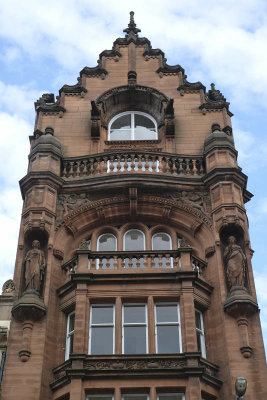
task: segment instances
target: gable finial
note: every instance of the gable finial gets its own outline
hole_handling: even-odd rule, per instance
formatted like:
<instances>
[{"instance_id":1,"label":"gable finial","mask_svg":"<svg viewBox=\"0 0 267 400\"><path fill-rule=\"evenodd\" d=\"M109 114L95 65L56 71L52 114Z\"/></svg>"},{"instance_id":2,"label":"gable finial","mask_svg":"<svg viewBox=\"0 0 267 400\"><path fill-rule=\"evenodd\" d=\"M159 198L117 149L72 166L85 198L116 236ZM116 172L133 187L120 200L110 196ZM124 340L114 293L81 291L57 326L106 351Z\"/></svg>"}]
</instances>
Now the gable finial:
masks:
<instances>
[{"instance_id":1,"label":"gable finial","mask_svg":"<svg viewBox=\"0 0 267 400\"><path fill-rule=\"evenodd\" d=\"M130 21L127 28L122 31L126 33L125 37L138 37L138 32L142 32L141 31L140 29L136 27L136 24L134 20L134 12L132 11L130 11Z\"/></svg>"}]
</instances>

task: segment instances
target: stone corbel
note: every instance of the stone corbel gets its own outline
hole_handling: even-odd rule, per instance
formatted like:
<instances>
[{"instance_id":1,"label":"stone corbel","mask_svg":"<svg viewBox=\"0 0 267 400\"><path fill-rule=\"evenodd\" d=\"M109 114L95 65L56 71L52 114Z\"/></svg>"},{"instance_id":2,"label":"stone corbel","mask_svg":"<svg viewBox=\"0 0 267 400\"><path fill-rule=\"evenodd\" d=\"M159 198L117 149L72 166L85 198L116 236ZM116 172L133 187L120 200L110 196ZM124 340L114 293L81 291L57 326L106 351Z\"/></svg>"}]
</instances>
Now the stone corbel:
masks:
<instances>
[{"instance_id":1,"label":"stone corbel","mask_svg":"<svg viewBox=\"0 0 267 400\"><path fill-rule=\"evenodd\" d=\"M258 306L255 300L248 292L245 288L240 287L235 289L231 291L229 296L224 304L224 310L227 314L236 319L239 331L240 345L240 351L244 358L250 358L253 352L253 350L249 342L248 328L249 322L249 318L258 311Z\"/></svg>"},{"instance_id":2,"label":"stone corbel","mask_svg":"<svg viewBox=\"0 0 267 400\"><path fill-rule=\"evenodd\" d=\"M22 348L19 352L20 361L24 362L28 361L31 356L31 339L32 333L34 326L34 322L42 319L46 314L46 307L43 301L39 296L37 292L33 288L32 290L26 291L23 295L14 305L12 309L12 314L15 320L23 325L22 326L23 335L22 342Z\"/></svg>"}]
</instances>

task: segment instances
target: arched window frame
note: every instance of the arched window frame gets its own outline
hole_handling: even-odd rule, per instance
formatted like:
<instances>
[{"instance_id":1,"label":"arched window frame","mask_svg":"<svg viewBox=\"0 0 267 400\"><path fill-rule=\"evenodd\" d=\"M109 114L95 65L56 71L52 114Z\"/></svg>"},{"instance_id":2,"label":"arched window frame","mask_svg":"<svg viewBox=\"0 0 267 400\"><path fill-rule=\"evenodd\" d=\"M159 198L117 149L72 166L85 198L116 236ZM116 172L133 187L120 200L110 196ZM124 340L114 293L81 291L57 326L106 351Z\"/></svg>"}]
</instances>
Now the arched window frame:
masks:
<instances>
[{"instance_id":1,"label":"arched window frame","mask_svg":"<svg viewBox=\"0 0 267 400\"><path fill-rule=\"evenodd\" d=\"M141 251L146 250L146 240L145 233L141 230L136 228L133 228L129 229L124 233L123 238L123 251L128 251L126 250L125 249L125 239L128 232L129 234L129 232L134 230L140 232L142 234L143 238L143 243L144 247L143 250L139 250ZM137 249L136 251L138 251Z\"/></svg>"},{"instance_id":2,"label":"arched window frame","mask_svg":"<svg viewBox=\"0 0 267 400\"><path fill-rule=\"evenodd\" d=\"M152 250L157 250L159 249L155 249L153 243L153 241L154 237L158 234L166 234L169 238L170 248L165 250L171 250L173 249L172 238L169 233L162 231L158 231L160 232L156 232L152 235L151 240L151 246Z\"/></svg>"},{"instance_id":3,"label":"arched window frame","mask_svg":"<svg viewBox=\"0 0 267 400\"><path fill-rule=\"evenodd\" d=\"M117 238L114 234L109 232L105 232L98 236L97 241L97 251L102 251L100 250L99 249L99 242L100 238L104 236L105 235L110 235L114 237L115 239L115 249L110 251L117 251Z\"/></svg>"},{"instance_id":4,"label":"arched window frame","mask_svg":"<svg viewBox=\"0 0 267 400\"><path fill-rule=\"evenodd\" d=\"M123 116L131 114L131 129L130 127L131 134L131 138L126 140L128 140L132 141L135 140L141 140L139 139L135 139L135 135L134 118L134 114L141 115L146 117L150 119L153 123L155 127L155 138L153 139L149 139L145 138L142 140L157 140L158 138L158 134L157 123L155 119L150 115L146 113L138 111L128 111L115 115L110 121L108 127L108 140L114 140L110 138L110 130L112 125L115 120ZM114 139L117 140L119 141L120 139ZM125 140L126 139L122 139L123 140Z\"/></svg>"}]
</instances>

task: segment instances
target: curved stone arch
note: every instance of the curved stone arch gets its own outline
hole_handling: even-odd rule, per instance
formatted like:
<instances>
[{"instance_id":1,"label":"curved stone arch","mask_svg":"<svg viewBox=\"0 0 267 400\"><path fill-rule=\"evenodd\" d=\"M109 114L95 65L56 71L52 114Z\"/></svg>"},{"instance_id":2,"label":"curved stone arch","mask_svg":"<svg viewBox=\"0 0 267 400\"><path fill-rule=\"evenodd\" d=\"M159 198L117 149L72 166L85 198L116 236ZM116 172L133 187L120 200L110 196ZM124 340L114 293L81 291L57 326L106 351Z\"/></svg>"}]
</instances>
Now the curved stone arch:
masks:
<instances>
[{"instance_id":1,"label":"curved stone arch","mask_svg":"<svg viewBox=\"0 0 267 400\"><path fill-rule=\"evenodd\" d=\"M108 198L90 203L70 213L64 220L55 237L55 246L61 250L62 244L69 250L65 255L66 259L70 258L77 248L81 240L84 238L85 232L89 233L101 226L120 225L141 227L141 224L160 224L163 228L162 217L166 220L166 225L171 226L176 229L177 233L189 241L194 250L199 257L205 258L205 248L214 245L214 239L212 223L208 216L187 204L155 196L140 196L138 199L138 213L135 220L128 223L130 214L130 207L128 197L120 197Z\"/></svg>"},{"instance_id":2,"label":"curved stone arch","mask_svg":"<svg viewBox=\"0 0 267 400\"><path fill-rule=\"evenodd\" d=\"M127 85L111 88L103 93L96 99L95 103L98 108L102 108L102 125L106 126L111 118L117 114L127 111L142 111L153 116L157 122L159 127L164 123L164 112L170 100L165 94L154 88L141 85L135 85L132 87Z\"/></svg>"}]
</instances>

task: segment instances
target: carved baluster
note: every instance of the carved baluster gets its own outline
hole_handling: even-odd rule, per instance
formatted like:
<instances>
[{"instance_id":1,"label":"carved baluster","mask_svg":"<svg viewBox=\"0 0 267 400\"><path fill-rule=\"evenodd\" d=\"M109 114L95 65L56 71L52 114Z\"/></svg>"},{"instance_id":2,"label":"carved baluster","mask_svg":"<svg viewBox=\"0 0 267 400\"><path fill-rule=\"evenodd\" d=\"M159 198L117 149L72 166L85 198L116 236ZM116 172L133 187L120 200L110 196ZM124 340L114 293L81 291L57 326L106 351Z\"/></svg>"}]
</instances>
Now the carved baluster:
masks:
<instances>
[{"instance_id":1,"label":"carved baluster","mask_svg":"<svg viewBox=\"0 0 267 400\"><path fill-rule=\"evenodd\" d=\"M168 173L170 172L170 164L169 166L170 158L169 157L165 157L166 164L165 165L165 172Z\"/></svg>"},{"instance_id":2,"label":"carved baluster","mask_svg":"<svg viewBox=\"0 0 267 400\"><path fill-rule=\"evenodd\" d=\"M132 256L129 256L128 267L130 269L134 268L133 267L133 260Z\"/></svg>"},{"instance_id":3,"label":"carved baluster","mask_svg":"<svg viewBox=\"0 0 267 400\"><path fill-rule=\"evenodd\" d=\"M128 155L126 154L122 157L124 157L124 161L123 168L124 171L128 171Z\"/></svg>"},{"instance_id":4,"label":"carved baluster","mask_svg":"<svg viewBox=\"0 0 267 400\"><path fill-rule=\"evenodd\" d=\"M121 170L121 155L118 155L117 158L117 171L120 172Z\"/></svg>"},{"instance_id":5,"label":"carved baluster","mask_svg":"<svg viewBox=\"0 0 267 400\"><path fill-rule=\"evenodd\" d=\"M136 257L136 268L140 268L141 265L140 258L142 256L138 255Z\"/></svg>"},{"instance_id":6,"label":"carved baluster","mask_svg":"<svg viewBox=\"0 0 267 400\"><path fill-rule=\"evenodd\" d=\"M156 266L156 259L155 254L152 254L151 257L151 268L155 268Z\"/></svg>"},{"instance_id":7,"label":"carved baluster","mask_svg":"<svg viewBox=\"0 0 267 400\"><path fill-rule=\"evenodd\" d=\"M105 174L107 173L107 169L108 157L104 156L106 157L103 157L102 166L102 173Z\"/></svg>"},{"instance_id":8,"label":"carved baluster","mask_svg":"<svg viewBox=\"0 0 267 400\"><path fill-rule=\"evenodd\" d=\"M145 165L144 165L146 173L148 170L149 172L149 157L146 153L144 156L145 161Z\"/></svg>"},{"instance_id":9,"label":"carved baluster","mask_svg":"<svg viewBox=\"0 0 267 400\"><path fill-rule=\"evenodd\" d=\"M74 166L74 162L72 161L68 164L70 164L70 168L69 173L70 176L74 176L74 168L73 170Z\"/></svg>"},{"instance_id":10,"label":"carved baluster","mask_svg":"<svg viewBox=\"0 0 267 400\"><path fill-rule=\"evenodd\" d=\"M163 166L164 160L163 162L163 158L164 157L160 156L158 158L159 166L158 164L158 169L159 173L162 173L164 168Z\"/></svg>"},{"instance_id":11,"label":"carved baluster","mask_svg":"<svg viewBox=\"0 0 267 400\"><path fill-rule=\"evenodd\" d=\"M144 268L148 268L148 256L147 255L143 255L143 266Z\"/></svg>"},{"instance_id":12,"label":"carved baluster","mask_svg":"<svg viewBox=\"0 0 267 400\"><path fill-rule=\"evenodd\" d=\"M131 159L130 166L130 171L134 171L135 169L135 156L134 154L130 154L130 161Z\"/></svg>"},{"instance_id":13,"label":"carved baluster","mask_svg":"<svg viewBox=\"0 0 267 400\"><path fill-rule=\"evenodd\" d=\"M142 169L142 155L138 154L140 155L137 155L138 160L137 169L139 171L143 170Z\"/></svg>"},{"instance_id":14,"label":"carved baluster","mask_svg":"<svg viewBox=\"0 0 267 400\"><path fill-rule=\"evenodd\" d=\"M165 264L166 268L170 268L172 265L171 264L172 258L171 260L170 254L167 254L165 255L166 259Z\"/></svg>"},{"instance_id":15,"label":"carved baluster","mask_svg":"<svg viewBox=\"0 0 267 400\"><path fill-rule=\"evenodd\" d=\"M197 168L196 161L194 158L192 161L193 166L192 171L193 175L196 175L198 171Z\"/></svg>"},{"instance_id":16,"label":"carved baluster","mask_svg":"<svg viewBox=\"0 0 267 400\"><path fill-rule=\"evenodd\" d=\"M111 173L114 171L114 166L115 168L114 163L114 156L111 156L109 161L110 165L109 163L109 169Z\"/></svg>"},{"instance_id":17,"label":"carved baluster","mask_svg":"<svg viewBox=\"0 0 267 400\"><path fill-rule=\"evenodd\" d=\"M110 268L114 269L118 269L118 256L114 255L112 259L112 267Z\"/></svg>"},{"instance_id":18,"label":"carved baluster","mask_svg":"<svg viewBox=\"0 0 267 400\"><path fill-rule=\"evenodd\" d=\"M160 254L158 254L158 266L159 268L163 268L163 262L162 255Z\"/></svg>"},{"instance_id":19,"label":"carved baluster","mask_svg":"<svg viewBox=\"0 0 267 400\"><path fill-rule=\"evenodd\" d=\"M189 159L185 159L186 169L185 170L185 174L189 174L190 172L190 170Z\"/></svg>"},{"instance_id":20,"label":"carved baluster","mask_svg":"<svg viewBox=\"0 0 267 400\"><path fill-rule=\"evenodd\" d=\"M152 156L151 159L151 165L152 163L151 168L153 173L155 173L157 168L157 165L156 156Z\"/></svg>"},{"instance_id":21,"label":"carved baluster","mask_svg":"<svg viewBox=\"0 0 267 400\"><path fill-rule=\"evenodd\" d=\"M104 259L100 258L98 260L98 269L102 270L103 268L103 260Z\"/></svg>"}]
</instances>

